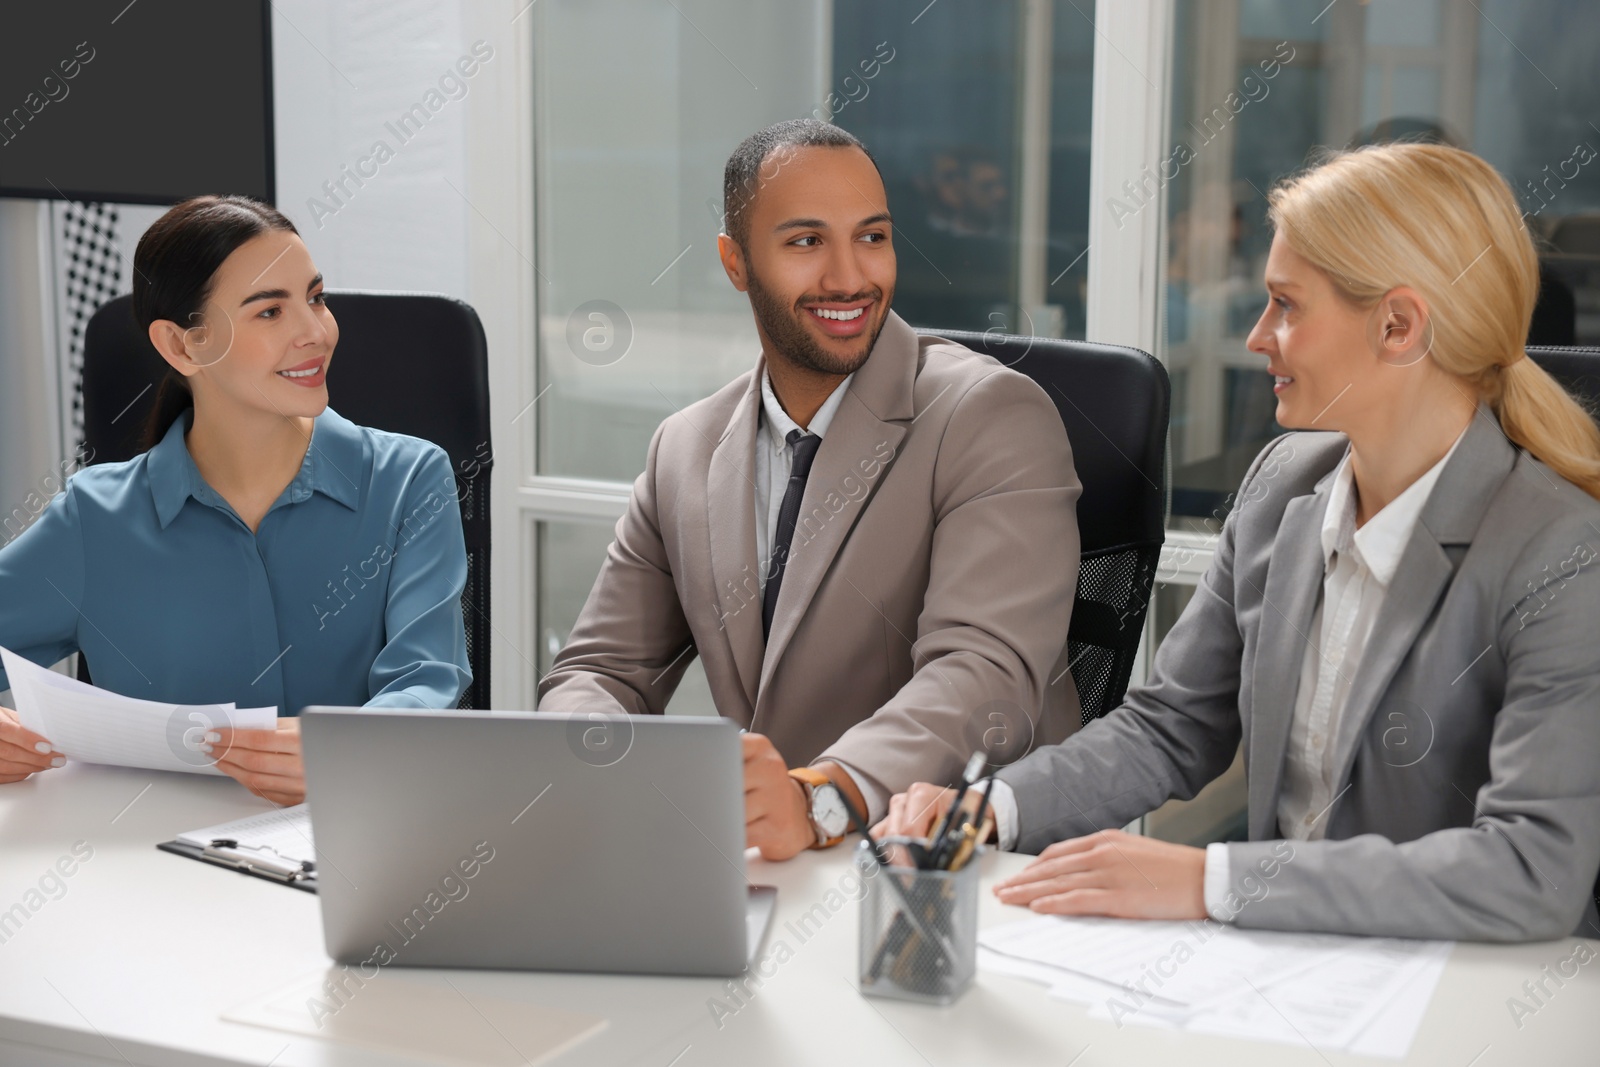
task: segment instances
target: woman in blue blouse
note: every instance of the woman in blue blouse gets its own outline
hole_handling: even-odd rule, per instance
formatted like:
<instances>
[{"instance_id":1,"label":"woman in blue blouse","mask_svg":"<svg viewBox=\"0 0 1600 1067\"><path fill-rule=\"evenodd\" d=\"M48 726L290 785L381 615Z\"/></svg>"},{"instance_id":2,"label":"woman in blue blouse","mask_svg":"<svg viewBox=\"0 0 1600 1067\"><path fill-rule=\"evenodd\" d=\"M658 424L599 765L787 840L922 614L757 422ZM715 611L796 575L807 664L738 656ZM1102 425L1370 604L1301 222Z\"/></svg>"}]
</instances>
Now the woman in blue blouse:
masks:
<instances>
[{"instance_id":1,"label":"woman in blue blouse","mask_svg":"<svg viewBox=\"0 0 1600 1067\"><path fill-rule=\"evenodd\" d=\"M125 695L161 701L279 707L277 730L219 730L207 735L217 767L270 801L295 804L305 797L297 715L308 704L452 708L470 683L460 602L467 566L453 470L443 450L426 441L353 425L329 408L326 381L339 330L323 299L323 280L291 222L269 206L239 197L200 197L174 207L141 238L135 257L134 314L170 368L150 424L151 449L133 460L80 470L30 528L0 550L0 644L45 666L81 649L99 686ZM18 781L65 760L0 708L0 782Z\"/></svg>"}]
</instances>

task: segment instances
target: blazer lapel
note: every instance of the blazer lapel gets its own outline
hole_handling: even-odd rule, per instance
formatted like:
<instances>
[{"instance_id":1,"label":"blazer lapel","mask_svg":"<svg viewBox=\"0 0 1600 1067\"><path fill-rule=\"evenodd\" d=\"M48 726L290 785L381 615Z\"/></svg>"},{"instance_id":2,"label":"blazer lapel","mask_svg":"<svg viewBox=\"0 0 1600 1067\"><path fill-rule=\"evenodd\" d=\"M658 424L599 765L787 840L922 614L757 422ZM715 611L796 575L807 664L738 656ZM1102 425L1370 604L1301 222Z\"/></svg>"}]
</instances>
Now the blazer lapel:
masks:
<instances>
[{"instance_id":1,"label":"blazer lapel","mask_svg":"<svg viewBox=\"0 0 1600 1067\"><path fill-rule=\"evenodd\" d=\"M1442 470L1402 554L1391 586L1387 589L1348 695L1335 740L1340 770L1335 780L1343 788L1353 765L1358 741L1399 667L1437 607L1437 601L1456 568L1443 546L1470 543L1492 498L1514 463L1515 453L1506 440L1491 409L1481 404L1454 455Z\"/></svg>"},{"instance_id":2,"label":"blazer lapel","mask_svg":"<svg viewBox=\"0 0 1600 1067\"><path fill-rule=\"evenodd\" d=\"M1276 807L1283 765L1299 685L1300 668L1310 636L1311 621L1321 590L1324 568L1320 531L1328 500L1331 477L1325 476L1313 493L1293 498L1285 508L1268 565L1253 672L1252 718L1249 737L1248 812L1249 836L1253 841L1276 836Z\"/></svg>"},{"instance_id":3,"label":"blazer lapel","mask_svg":"<svg viewBox=\"0 0 1600 1067\"><path fill-rule=\"evenodd\" d=\"M881 455L885 445L896 454L915 410L913 394L918 358L918 342L915 332L891 311L867 362L858 370L816 454L802 501L802 506L761 669L759 692L764 690L828 570L849 533L882 482L892 461L885 462L874 479L864 477L858 463ZM850 484L863 484L866 490L852 498L847 491Z\"/></svg>"},{"instance_id":4,"label":"blazer lapel","mask_svg":"<svg viewBox=\"0 0 1600 1067\"><path fill-rule=\"evenodd\" d=\"M764 362L758 362L750 383L713 452L707 473L706 494L712 573L723 630L729 642L741 683L753 714L763 654L761 623L761 597L757 579L754 501L755 442Z\"/></svg>"},{"instance_id":5,"label":"blazer lapel","mask_svg":"<svg viewBox=\"0 0 1600 1067\"><path fill-rule=\"evenodd\" d=\"M1340 771L1334 780L1342 790L1356 751L1356 739L1361 735L1402 660L1406 657L1426 621L1433 615L1439 595L1453 573L1454 566L1437 541L1419 522L1403 550L1392 584L1387 589L1347 695L1334 740ZM1415 729L1419 724L1404 724Z\"/></svg>"}]
</instances>

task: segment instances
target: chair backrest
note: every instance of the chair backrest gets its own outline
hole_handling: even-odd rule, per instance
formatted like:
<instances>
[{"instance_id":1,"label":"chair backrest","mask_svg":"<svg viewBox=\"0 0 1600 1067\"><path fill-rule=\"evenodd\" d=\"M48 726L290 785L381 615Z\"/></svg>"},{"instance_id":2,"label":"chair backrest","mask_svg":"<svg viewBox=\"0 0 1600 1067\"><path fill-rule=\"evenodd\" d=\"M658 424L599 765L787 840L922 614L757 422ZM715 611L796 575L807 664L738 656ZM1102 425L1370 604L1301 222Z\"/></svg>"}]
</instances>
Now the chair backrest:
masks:
<instances>
[{"instance_id":1,"label":"chair backrest","mask_svg":"<svg viewBox=\"0 0 1600 1067\"><path fill-rule=\"evenodd\" d=\"M1553 377L1588 409L1591 415L1600 421L1600 347L1584 346L1528 346L1527 351L1529 356Z\"/></svg>"},{"instance_id":2,"label":"chair backrest","mask_svg":"<svg viewBox=\"0 0 1600 1067\"><path fill-rule=\"evenodd\" d=\"M468 560L468 577L462 598L469 662L475 678L458 705L463 708L488 708L490 688L490 476L493 463L489 431L487 340L476 312L464 302L436 294L329 291L327 302L340 327L336 373L329 378L332 407L355 423L433 441L448 453L455 471ZM143 451L143 429L167 366L134 321L130 296L119 296L96 310L85 333L83 372L84 443L91 463L123 461Z\"/></svg>"},{"instance_id":3,"label":"chair backrest","mask_svg":"<svg viewBox=\"0 0 1600 1067\"><path fill-rule=\"evenodd\" d=\"M1553 377L1587 409L1592 417L1600 423L1600 347L1588 346L1529 346L1526 353ZM1600 875L1598 873L1593 895L1596 905L1600 909ZM1596 930L1594 936L1600 936L1600 930Z\"/></svg>"},{"instance_id":4,"label":"chair backrest","mask_svg":"<svg viewBox=\"0 0 1600 1067\"><path fill-rule=\"evenodd\" d=\"M1068 662L1080 697L1084 724L1118 707L1125 695L1149 604L1164 537L1168 499L1166 454L1170 396L1168 372L1153 356L1134 348L1079 341L942 330L918 330L987 354L1036 381L1053 400L1066 428L1082 493L1076 509L1081 543L1081 565L1068 639Z\"/></svg>"}]
</instances>

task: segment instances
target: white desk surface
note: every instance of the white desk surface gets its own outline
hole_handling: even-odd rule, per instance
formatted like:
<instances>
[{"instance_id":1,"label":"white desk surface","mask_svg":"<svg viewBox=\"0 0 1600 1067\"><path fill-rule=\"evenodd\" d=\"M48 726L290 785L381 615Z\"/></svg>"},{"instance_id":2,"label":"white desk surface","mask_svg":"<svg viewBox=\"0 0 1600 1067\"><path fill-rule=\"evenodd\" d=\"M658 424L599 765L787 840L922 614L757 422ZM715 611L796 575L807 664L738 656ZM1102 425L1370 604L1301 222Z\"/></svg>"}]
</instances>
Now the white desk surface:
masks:
<instances>
[{"instance_id":1,"label":"white desk surface","mask_svg":"<svg viewBox=\"0 0 1600 1067\"><path fill-rule=\"evenodd\" d=\"M0 913L14 905L80 839L94 848L58 899L50 899L0 946L0 1064L247 1064L292 1067L420 1062L221 1020L222 1013L326 967L316 896L161 852L153 846L181 831L249 814L264 806L231 780L73 765L0 790ZM1181 1064L1185 1067L1385 1062L1283 1045L1204 1037L1090 1019L1082 1006L1050 999L1036 983L982 973L964 998L944 1010L861 997L856 990L857 905L849 901L804 943L785 925L823 899L845 871L845 849L774 865L751 859L750 880L779 886L778 912L763 953L783 938L794 951L745 1007L718 1027L707 1002L724 994L724 980L477 971L410 971L448 990L447 977L462 991L605 1016L611 1025L553 1063L698 1067L711 1064L1044 1065ZM1573 955L1572 940L1519 946L1457 945L1406 1063L1446 1066L1600 1064L1600 958L1589 962L1518 1026L1507 1005L1541 969ZM1027 913L1000 905L984 891L982 922L1004 923ZM985 885L1025 860L1002 854L986 858Z\"/></svg>"}]
</instances>

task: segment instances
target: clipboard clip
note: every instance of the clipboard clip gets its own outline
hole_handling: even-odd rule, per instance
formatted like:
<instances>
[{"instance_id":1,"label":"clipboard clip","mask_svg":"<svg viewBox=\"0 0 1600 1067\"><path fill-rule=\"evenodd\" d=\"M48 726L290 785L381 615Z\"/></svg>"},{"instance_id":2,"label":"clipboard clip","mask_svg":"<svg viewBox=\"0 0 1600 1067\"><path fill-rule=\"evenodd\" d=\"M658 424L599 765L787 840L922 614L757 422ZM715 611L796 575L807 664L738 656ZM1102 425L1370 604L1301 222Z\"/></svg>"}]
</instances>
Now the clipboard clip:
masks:
<instances>
[{"instance_id":1,"label":"clipboard clip","mask_svg":"<svg viewBox=\"0 0 1600 1067\"><path fill-rule=\"evenodd\" d=\"M314 862L288 859L269 846L240 845L237 840L229 838L215 838L204 849L202 855L207 860L286 883L292 883L312 880L316 876Z\"/></svg>"}]
</instances>

